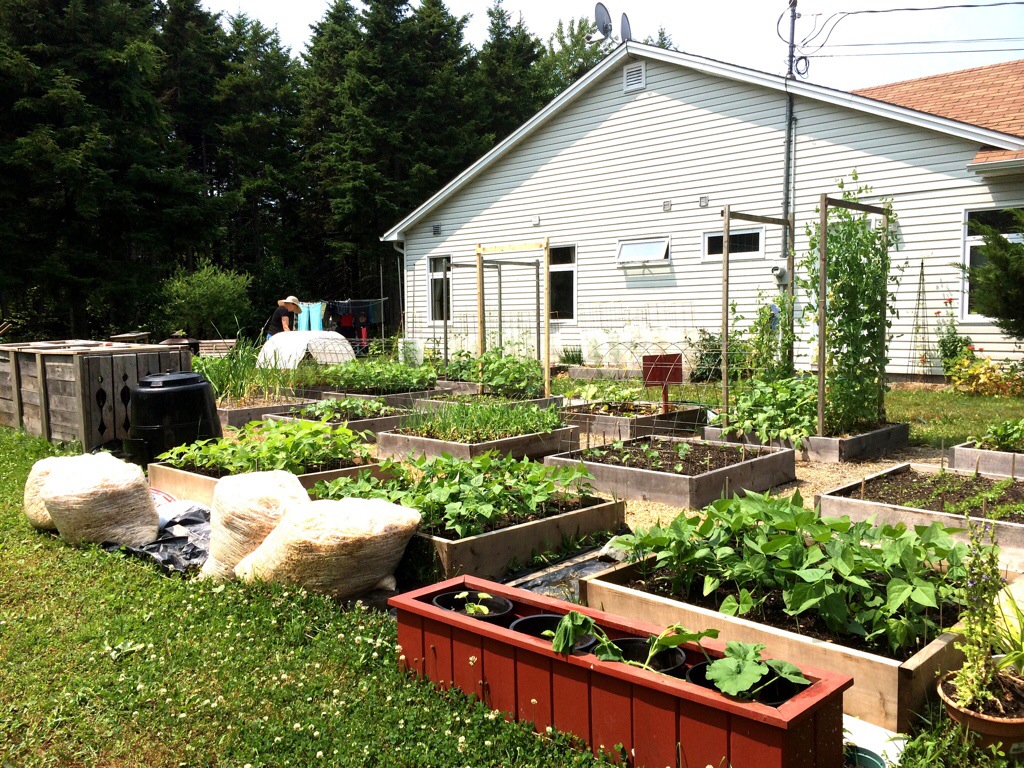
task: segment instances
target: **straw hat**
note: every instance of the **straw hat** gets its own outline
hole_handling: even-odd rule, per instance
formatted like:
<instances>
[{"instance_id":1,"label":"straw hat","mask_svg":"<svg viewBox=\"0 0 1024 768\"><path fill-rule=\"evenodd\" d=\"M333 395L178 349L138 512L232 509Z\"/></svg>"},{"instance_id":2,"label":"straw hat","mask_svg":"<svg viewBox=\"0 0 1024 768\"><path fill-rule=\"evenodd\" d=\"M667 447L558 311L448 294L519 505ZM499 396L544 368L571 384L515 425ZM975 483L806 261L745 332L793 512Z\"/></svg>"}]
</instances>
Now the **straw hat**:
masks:
<instances>
[{"instance_id":1,"label":"straw hat","mask_svg":"<svg viewBox=\"0 0 1024 768\"><path fill-rule=\"evenodd\" d=\"M284 299L278 301L278 306L284 306L289 304L294 306L296 313L301 313L302 311L299 300L292 294Z\"/></svg>"}]
</instances>

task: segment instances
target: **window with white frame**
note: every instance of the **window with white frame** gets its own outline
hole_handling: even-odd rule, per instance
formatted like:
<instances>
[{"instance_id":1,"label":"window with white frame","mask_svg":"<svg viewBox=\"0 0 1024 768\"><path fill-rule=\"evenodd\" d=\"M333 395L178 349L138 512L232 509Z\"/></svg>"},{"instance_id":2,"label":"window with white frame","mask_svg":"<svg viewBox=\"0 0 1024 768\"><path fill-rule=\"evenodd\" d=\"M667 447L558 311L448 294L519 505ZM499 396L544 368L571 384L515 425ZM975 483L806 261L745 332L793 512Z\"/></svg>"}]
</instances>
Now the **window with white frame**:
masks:
<instances>
[{"instance_id":1,"label":"window with white frame","mask_svg":"<svg viewBox=\"0 0 1024 768\"><path fill-rule=\"evenodd\" d=\"M619 240L616 260L619 265L663 263L667 262L670 257L670 237L666 236Z\"/></svg>"},{"instance_id":2,"label":"window with white frame","mask_svg":"<svg viewBox=\"0 0 1024 768\"><path fill-rule=\"evenodd\" d=\"M998 209L966 211L964 238L964 261L967 268L983 266L985 262L983 248L985 239L974 229L978 224L995 228L1011 242L1024 242L1024 234L1015 231L1017 222L1012 211L1024 211L1021 207L1014 209ZM969 281L965 275L963 282L963 293L961 303L961 316L965 318L969 316L980 317L974 308L971 295Z\"/></svg>"},{"instance_id":3,"label":"window with white frame","mask_svg":"<svg viewBox=\"0 0 1024 768\"><path fill-rule=\"evenodd\" d=\"M576 246L557 246L550 248L550 302L551 320L556 321L575 320L576 296Z\"/></svg>"},{"instance_id":4,"label":"window with white frame","mask_svg":"<svg viewBox=\"0 0 1024 768\"><path fill-rule=\"evenodd\" d=\"M763 245L763 230L759 228L752 229L730 229L730 258L759 258L764 256ZM722 257L724 246L724 231L703 233L703 258L708 259L714 259Z\"/></svg>"},{"instance_id":5,"label":"window with white frame","mask_svg":"<svg viewBox=\"0 0 1024 768\"><path fill-rule=\"evenodd\" d=\"M440 322L446 320L451 320L451 255L430 257L428 280L430 322Z\"/></svg>"}]
</instances>

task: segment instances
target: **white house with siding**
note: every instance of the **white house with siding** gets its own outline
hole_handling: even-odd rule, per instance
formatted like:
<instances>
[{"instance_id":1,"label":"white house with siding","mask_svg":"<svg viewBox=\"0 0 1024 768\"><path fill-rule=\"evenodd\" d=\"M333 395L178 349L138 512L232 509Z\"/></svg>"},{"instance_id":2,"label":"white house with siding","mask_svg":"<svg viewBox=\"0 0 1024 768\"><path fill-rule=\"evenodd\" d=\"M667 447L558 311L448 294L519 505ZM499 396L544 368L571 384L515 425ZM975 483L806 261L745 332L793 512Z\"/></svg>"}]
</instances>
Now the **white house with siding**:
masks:
<instances>
[{"instance_id":1,"label":"white house with siding","mask_svg":"<svg viewBox=\"0 0 1024 768\"><path fill-rule=\"evenodd\" d=\"M792 197L797 262L809 248L804 227L817 219L816 207L823 191L838 197L837 180L854 172L872 191L861 202L891 201L898 218L898 242L891 259L901 275L889 371L896 373L941 372L934 352L939 323L950 305L961 329L995 358L1016 356L1014 343L970 310L969 291L958 268L973 252L966 222L1008 207L1024 207L1024 61L848 93L682 53L631 42L618 47L603 62L383 236L405 254L404 302L406 334L441 348L446 297L450 348L474 345L477 313L476 248L545 239L551 244L552 348L613 342L620 338L685 340L699 327L718 332L721 321L721 208L778 218L782 213L787 92L794 96ZM778 291L772 267L786 264L779 227L733 223L730 292L742 316L750 317L760 291ZM533 342L536 319L533 253L504 254L500 278L502 340ZM498 332L498 273L488 269L485 297L488 335ZM958 88L975 94L975 100L951 98ZM924 268L924 304L918 302L921 264ZM455 265L448 278L442 265Z\"/></svg>"}]
</instances>

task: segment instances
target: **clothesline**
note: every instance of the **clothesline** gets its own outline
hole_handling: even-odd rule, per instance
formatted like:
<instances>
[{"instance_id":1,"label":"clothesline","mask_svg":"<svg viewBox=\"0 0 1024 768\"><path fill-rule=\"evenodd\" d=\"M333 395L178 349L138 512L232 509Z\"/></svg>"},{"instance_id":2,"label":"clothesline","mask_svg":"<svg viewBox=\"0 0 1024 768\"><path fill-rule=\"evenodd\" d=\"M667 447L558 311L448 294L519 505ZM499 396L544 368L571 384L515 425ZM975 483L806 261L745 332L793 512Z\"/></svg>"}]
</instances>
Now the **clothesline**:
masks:
<instances>
[{"instance_id":1,"label":"clothesline","mask_svg":"<svg viewBox=\"0 0 1024 768\"><path fill-rule=\"evenodd\" d=\"M302 312L297 316L296 330L306 330L317 331L324 330L325 319L331 318L339 329L350 328L358 328L376 324L383 321L381 307L388 297L375 299L324 300L313 302L299 302ZM366 333L360 334L365 337Z\"/></svg>"}]
</instances>

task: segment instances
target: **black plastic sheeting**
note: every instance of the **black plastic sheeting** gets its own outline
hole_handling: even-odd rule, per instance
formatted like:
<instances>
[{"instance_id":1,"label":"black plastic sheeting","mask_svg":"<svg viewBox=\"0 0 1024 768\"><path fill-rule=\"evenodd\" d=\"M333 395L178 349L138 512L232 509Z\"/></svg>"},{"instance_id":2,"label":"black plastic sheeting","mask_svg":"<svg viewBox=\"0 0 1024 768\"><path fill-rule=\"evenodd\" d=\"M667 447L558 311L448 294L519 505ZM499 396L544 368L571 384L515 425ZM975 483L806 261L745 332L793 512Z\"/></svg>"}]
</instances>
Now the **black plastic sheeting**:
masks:
<instances>
[{"instance_id":1,"label":"black plastic sheeting","mask_svg":"<svg viewBox=\"0 0 1024 768\"><path fill-rule=\"evenodd\" d=\"M175 502L158 507L161 517L161 525L156 542L140 547L131 547L108 543L103 546L109 551L122 551L126 554L156 563L160 568L170 573L184 573L192 569L201 567L208 557L210 534L210 510L204 506L188 502Z\"/></svg>"}]
</instances>

